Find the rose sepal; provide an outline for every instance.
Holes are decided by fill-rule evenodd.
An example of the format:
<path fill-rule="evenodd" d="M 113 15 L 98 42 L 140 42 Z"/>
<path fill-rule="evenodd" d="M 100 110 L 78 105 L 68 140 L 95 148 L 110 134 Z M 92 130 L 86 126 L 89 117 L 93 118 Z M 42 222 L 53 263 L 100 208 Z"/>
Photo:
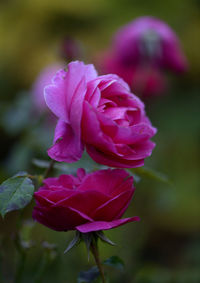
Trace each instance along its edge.
<path fill-rule="evenodd" d="M 77 246 L 82 242 L 84 242 L 85 243 L 88 255 L 88 261 L 91 248 L 91 244 L 95 244 L 97 246 L 98 239 L 108 244 L 113 246 L 116 245 L 116 244 L 106 237 L 103 231 L 99 231 L 86 233 L 82 233 L 78 231 L 77 230 L 74 237 L 67 247 L 64 252 L 65 253 L 69 252 L 73 247 Z"/>

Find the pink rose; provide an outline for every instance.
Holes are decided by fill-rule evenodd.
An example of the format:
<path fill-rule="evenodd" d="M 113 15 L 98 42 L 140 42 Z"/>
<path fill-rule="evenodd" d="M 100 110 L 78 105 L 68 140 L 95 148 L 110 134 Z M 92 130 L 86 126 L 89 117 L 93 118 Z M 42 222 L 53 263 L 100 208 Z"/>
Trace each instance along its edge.
<path fill-rule="evenodd" d="M 59 71 L 53 79 L 51 84 L 45 88 L 45 99 L 48 106 L 59 119 L 55 132 L 54 144 L 48 151 L 49 156 L 57 161 L 74 162 L 80 159 L 85 146 L 89 155 L 97 162 L 108 166 L 125 168 L 143 166 L 144 162 L 144 158 L 150 156 L 155 144 L 150 139 L 156 132 L 146 115 L 144 109 L 144 105 L 140 99 L 130 92 L 129 86 L 120 78 L 116 75 L 110 75 L 98 76 L 93 65 L 85 65 L 81 62 L 78 61 L 68 64 L 68 71 L 63 70 Z"/>
<path fill-rule="evenodd" d="M 126 171 L 119 169 L 110 170 L 112 169 L 98 171 L 86 175 L 84 169 L 78 169 L 77 173 L 77 177 L 70 175 L 62 175 L 58 178 L 49 178 L 44 181 L 44 186 L 39 189 L 34 195 L 36 200 L 36 205 L 33 211 L 33 218 L 42 224 L 54 230 L 59 231 L 77 230 L 84 233 L 101 230 L 106 230 L 120 226 L 128 222 L 139 221 L 139 217 L 134 217 L 121 219 L 129 204 L 134 193 L 133 180 Z"/>

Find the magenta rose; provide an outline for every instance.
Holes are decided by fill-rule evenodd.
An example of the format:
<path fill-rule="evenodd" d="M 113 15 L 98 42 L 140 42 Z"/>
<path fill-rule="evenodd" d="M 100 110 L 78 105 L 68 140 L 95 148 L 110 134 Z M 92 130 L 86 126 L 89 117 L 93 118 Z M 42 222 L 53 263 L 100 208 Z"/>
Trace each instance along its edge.
<path fill-rule="evenodd" d="M 96 162 L 109 166 L 125 168 L 142 166 L 146 157 L 150 156 L 155 144 L 150 139 L 157 131 L 151 124 L 145 113 L 144 105 L 140 99 L 130 92 L 129 86 L 120 78 L 115 75 L 110 75 L 98 76 L 93 65 L 85 65 L 81 62 L 77 61 L 69 64 L 67 71 L 63 70 L 59 71 L 53 79 L 51 84 L 45 88 L 45 99 L 48 106 L 59 119 L 55 132 L 54 144 L 48 151 L 49 156 L 54 160 L 66 162 L 75 162 L 81 158 L 85 146 L 88 153 Z"/>
<path fill-rule="evenodd" d="M 62 175 L 57 178 L 49 178 L 44 181 L 44 186 L 39 189 L 34 195 L 36 202 L 33 212 L 33 218 L 42 224 L 54 230 L 59 231 L 77 230 L 84 233 L 95 231 L 111 229 L 132 221 L 138 221 L 139 217 L 134 217 L 121 219 L 129 204 L 133 195 L 135 189 L 133 186 L 133 177 L 130 177 L 128 173 L 122 169 L 104 170 L 97 171 L 86 175 L 84 169 L 78 169 L 77 173 L 77 177 L 70 175 Z"/>

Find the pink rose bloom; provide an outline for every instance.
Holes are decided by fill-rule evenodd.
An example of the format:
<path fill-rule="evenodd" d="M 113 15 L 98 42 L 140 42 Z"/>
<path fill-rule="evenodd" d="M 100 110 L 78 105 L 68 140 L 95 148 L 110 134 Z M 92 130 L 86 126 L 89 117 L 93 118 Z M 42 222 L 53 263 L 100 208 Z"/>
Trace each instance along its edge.
<path fill-rule="evenodd" d="M 112 169 L 98 171 L 86 175 L 84 169 L 78 169 L 77 173 L 77 177 L 70 175 L 62 175 L 58 178 L 49 178 L 44 181 L 44 186 L 39 189 L 34 195 L 36 202 L 33 212 L 33 218 L 42 224 L 54 230 L 59 231 L 77 230 L 83 233 L 95 231 L 111 229 L 132 221 L 139 221 L 139 217 L 134 217 L 121 219 L 129 204 L 134 193 L 133 180 L 126 171 L 120 169 L 110 170 Z"/>
<path fill-rule="evenodd" d="M 54 144 L 48 151 L 49 156 L 54 160 L 66 162 L 74 162 L 80 159 L 85 146 L 89 155 L 97 162 L 108 166 L 125 168 L 142 166 L 146 157 L 150 156 L 155 144 L 150 139 L 156 132 L 146 115 L 144 109 L 144 105 L 140 99 L 130 92 L 129 86 L 120 78 L 115 75 L 98 76 L 93 65 L 85 65 L 81 62 L 78 61 L 68 64 L 68 71 L 63 70 L 59 71 L 53 79 L 51 84 L 45 88 L 45 98 L 48 106 L 59 119 L 55 132 Z"/>
<path fill-rule="evenodd" d="M 164 69 L 168 69 L 177 72 L 184 72 L 187 68 L 187 61 L 181 49 L 180 43 L 178 38 L 174 31 L 164 22 L 158 19 L 151 17 L 140 17 L 120 29 L 115 36 L 113 44 L 113 49 L 114 57 L 119 59 L 123 64 L 128 65 L 133 65 L 146 63 L 148 62 L 154 65 Z"/>

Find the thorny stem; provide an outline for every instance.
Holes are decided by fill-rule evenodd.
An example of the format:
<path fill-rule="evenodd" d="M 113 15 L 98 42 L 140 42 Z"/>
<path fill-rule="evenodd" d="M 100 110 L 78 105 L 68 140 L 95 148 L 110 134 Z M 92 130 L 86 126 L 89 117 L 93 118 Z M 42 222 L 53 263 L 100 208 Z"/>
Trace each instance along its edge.
<path fill-rule="evenodd" d="M 100 259 L 98 249 L 97 242 L 93 240 L 92 241 L 91 246 L 90 246 L 92 254 L 93 254 L 96 264 L 99 270 L 102 281 L 102 283 L 106 283 L 105 276 L 104 277 L 104 272 Z"/>
<path fill-rule="evenodd" d="M 55 161 L 53 160 L 52 159 L 49 165 L 49 166 L 44 173 L 43 178 L 43 179 L 47 178 L 52 169 L 53 169 Z"/>

